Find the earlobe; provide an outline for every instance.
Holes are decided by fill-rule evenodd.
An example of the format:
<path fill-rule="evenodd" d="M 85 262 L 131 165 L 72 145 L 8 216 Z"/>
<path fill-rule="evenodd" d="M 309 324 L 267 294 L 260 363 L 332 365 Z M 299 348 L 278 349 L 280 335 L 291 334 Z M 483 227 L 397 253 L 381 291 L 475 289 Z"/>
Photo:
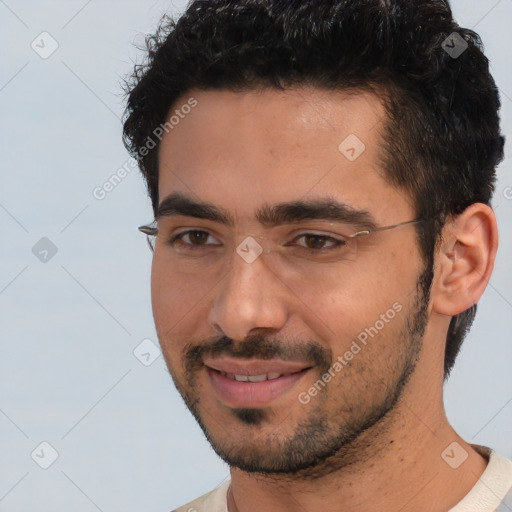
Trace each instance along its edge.
<path fill-rule="evenodd" d="M 464 212 L 445 224 L 443 231 L 443 242 L 436 256 L 435 276 L 431 294 L 433 310 L 441 314 L 452 316 L 459 314 L 477 303 L 485 290 L 492 273 L 498 245 L 498 236 L 496 220 L 494 212 L 489 206 L 481 203 L 475 203 L 467 208 Z"/>

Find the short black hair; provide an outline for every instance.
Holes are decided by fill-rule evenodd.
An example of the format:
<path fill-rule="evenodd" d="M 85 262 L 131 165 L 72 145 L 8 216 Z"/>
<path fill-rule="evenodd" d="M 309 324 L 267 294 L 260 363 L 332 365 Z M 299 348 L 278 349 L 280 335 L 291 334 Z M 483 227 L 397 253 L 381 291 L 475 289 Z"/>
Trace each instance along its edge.
<path fill-rule="evenodd" d="M 421 284 L 428 300 L 433 277 L 434 255 L 440 241 L 441 230 L 448 216 L 461 214 L 469 205 L 479 202 L 489 205 L 495 186 L 497 166 L 503 158 L 504 139 L 500 133 L 499 118 L 500 99 L 478 34 L 456 24 L 449 3 L 443 0 L 192 0 L 180 18 L 163 17 L 155 34 L 146 38 L 147 60 L 136 67 L 124 86 L 127 97 L 123 136 L 125 146 L 138 163 L 146 180 L 154 211 L 158 204 L 158 136 L 154 142 L 155 128 L 165 125 L 170 110 L 178 98 L 192 89 L 243 91 L 268 88 L 283 89 L 304 85 L 328 89 L 361 89 L 377 93 L 383 101 L 387 113 L 381 158 L 381 164 L 388 182 L 406 191 L 414 201 L 417 218 L 432 219 L 416 226 L 418 241 L 427 271 Z M 444 374 L 447 378 L 476 313 L 474 306 L 452 318 L 446 340 Z"/>

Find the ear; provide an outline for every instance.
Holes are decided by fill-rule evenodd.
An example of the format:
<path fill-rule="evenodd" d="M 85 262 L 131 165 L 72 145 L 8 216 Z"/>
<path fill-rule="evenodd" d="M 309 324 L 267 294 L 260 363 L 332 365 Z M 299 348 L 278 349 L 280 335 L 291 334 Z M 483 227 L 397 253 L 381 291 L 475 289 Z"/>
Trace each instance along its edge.
<path fill-rule="evenodd" d="M 433 286 L 431 291 L 432 309 L 441 314 L 452 316 L 459 314 L 478 302 L 484 291 L 491 276 L 498 247 L 498 235 L 496 219 L 494 212 L 489 206 L 481 203 L 475 203 L 470 206 L 461 214 L 448 221 L 445 225 L 442 232 L 443 237 L 441 246 L 436 255 L 435 274 Z"/>

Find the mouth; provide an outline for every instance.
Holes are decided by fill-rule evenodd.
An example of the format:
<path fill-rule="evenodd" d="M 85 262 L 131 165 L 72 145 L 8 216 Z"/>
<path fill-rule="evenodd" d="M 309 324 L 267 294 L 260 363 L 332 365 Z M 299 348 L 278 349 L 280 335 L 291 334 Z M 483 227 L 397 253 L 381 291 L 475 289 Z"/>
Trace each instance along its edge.
<path fill-rule="evenodd" d="M 295 362 L 275 360 L 255 360 L 243 361 L 232 358 L 221 358 L 204 362 L 214 394 L 219 401 L 228 407 L 245 408 L 252 408 L 268 406 L 279 397 L 289 393 L 306 375 L 313 367 L 304 362 Z"/>
<path fill-rule="evenodd" d="M 224 372 L 220 372 L 223 376 L 229 379 L 238 381 L 239 382 L 262 382 L 268 380 L 274 380 L 284 376 L 292 375 L 290 374 L 286 374 L 278 373 L 274 372 L 266 374 L 264 373 L 260 375 L 239 375 L 231 373 Z"/>

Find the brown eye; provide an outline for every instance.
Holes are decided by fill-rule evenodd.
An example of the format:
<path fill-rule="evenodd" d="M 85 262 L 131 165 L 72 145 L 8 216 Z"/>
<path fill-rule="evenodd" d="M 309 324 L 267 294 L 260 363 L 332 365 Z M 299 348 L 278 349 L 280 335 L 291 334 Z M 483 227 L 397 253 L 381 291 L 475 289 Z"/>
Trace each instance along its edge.
<path fill-rule="evenodd" d="M 190 241 L 194 244 L 199 245 L 201 245 L 207 241 L 209 235 L 207 232 L 201 231 L 189 231 L 189 232 L 185 234 L 188 236 Z"/>
<path fill-rule="evenodd" d="M 299 236 L 296 240 L 304 239 L 304 244 L 299 244 L 300 247 L 314 251 L 318 251 L 334 249 L 341 246 L 345 245 L 346 242 L 343 240 L 339 240 L 329 236 L 325 235 L 311 233 L 307 233 Z"/>
<path fill-rule="evenodd" d="M 186 247 L 187 246 L 190 248 L 195 246 L 200 247 L 205 246 L 220 245 L 215 243 L 207 243 L 209 239 L 216 240 L 208 232 L 201 230 L 189 230 L 184 232 L 180 233 L 175 236 L 170 240 L 169 244 L 174 247 L 178 243 L 182 246 Z"/>
<path fill-rule="evenodd" d="M 306 242 L 307 247 L 311 249 L 322 249 L 327 241 L 329 237 L 317 235 L 305 235 L 304 238 Z"/>

